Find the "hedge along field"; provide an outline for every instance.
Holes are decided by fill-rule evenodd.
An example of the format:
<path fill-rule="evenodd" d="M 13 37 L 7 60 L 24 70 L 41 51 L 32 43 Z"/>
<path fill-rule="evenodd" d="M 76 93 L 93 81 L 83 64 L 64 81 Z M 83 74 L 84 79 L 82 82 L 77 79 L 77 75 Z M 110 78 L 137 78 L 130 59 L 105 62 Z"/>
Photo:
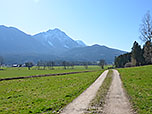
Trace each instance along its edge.
<path fill-rule="evenodd" d="M 56 113 L 75 98 L 79 95 L 94 82 L 103 71 L 95 71 L 97 72 L 92 72 L 76 74 L 64 75 L 65 76 L 46 77 L 34 78 L 18 80 L 4 81 L 0 82 L 0 88 L 1 86 L 0 93 L 0 113 L 4 114 L 9 113 L 13 113 L 18 114 L 23 113 L 21 114 L 34 113 Z"/>
<path fill-rule="evenodd" d="M 64 67 L 59 66 L 61 67 L 54 67 L 54 70 L 50 70 L 47 68 L 44 70 L 37 70 L 37 68 L 35 67 L 31 68 L 31 70 L 26 69 L 28 68 L 22 67 L 18 67 L 20 68 L 13 67 L 3 68 L 3 70 L 0 70 L 0 78 L 7 78 L 14 77 L 29 76 L 37 75 L 48 74 L 62 73 L 71 72 L 88 71 L 86 70 L 90 71 L 94 70 L 98 70 L 102 69 L 98 66 L 88 66 L 88 69 L 86 69 L 82 66 L 75 66 L 74 69 L 69 68 L 65 69 L 62 68 Z"/>
<path fill-rule="evenodd" d="M 130 99 L 132 103 L 135 110 L 140 114 L 152 114 L 152 66 L 144 66 L 140 67 L 128 68 L 118 69 L 119 73 L 120 72 L 123 83 L 125 88 L 126 88 L 127 92 L 131 99 Z"/>

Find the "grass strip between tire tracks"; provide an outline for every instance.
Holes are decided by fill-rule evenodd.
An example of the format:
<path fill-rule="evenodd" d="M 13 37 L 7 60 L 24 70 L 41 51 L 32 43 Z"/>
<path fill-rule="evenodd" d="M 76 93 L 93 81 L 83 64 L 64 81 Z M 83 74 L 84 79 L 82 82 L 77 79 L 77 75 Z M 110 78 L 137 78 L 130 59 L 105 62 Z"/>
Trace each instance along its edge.
<path fill-rule="evenodd" d="M 104 81 L 100 87 L 96 94 L 96 97 L 91 101 L 90 106 L 87 110 L 88 111 L 84 114 L 89 114 L 87 113 L 91 114 L 98 113 L 96 114 L 101 113 L 102 113 L 103 106 L 105 103 L 106 96 L 110 87 L 112 80 L 113 71 L 111 70 L 110 69 Z"/>

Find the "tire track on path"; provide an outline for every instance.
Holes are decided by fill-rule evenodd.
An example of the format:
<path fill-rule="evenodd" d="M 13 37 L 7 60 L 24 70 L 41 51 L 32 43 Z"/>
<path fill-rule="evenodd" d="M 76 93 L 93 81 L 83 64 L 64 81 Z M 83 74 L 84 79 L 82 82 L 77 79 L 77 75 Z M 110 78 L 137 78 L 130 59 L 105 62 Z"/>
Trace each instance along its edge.
<path fill-rule="evenodd" d="M 128 99 L 126 95 L 122 86 L 122 82 L 120 78 L 119 74 L 117 70 L 113 70 L 113 80 L 108 93 L 106 97 L 105 105 L 104 106 L 103 110 L 103 114 L 133 114 L 133 111 L 130 104 Z"/>
<path fill-rule="evenodd" d="M 103 72 L 95 82 L 80 95 L 78 97 L 65 107 L 61 113 L 62 114 L 81 114 L 85 112 L 89 105 L 89 104 L 96 95 L 96 93 L 100 87 L 106 76 L 108 72 L 108 70 L 107 70 Z"/>

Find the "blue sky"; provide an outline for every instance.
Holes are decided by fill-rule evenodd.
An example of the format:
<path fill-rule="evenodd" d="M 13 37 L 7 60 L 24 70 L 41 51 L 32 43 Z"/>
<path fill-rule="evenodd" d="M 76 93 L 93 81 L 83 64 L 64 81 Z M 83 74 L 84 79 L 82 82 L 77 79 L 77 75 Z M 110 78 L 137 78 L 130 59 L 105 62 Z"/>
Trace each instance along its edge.
<path fill-rule="evenodd" d="M 0 25 L 3 25 L 16 27 L 24 32 L 32 35 L 41 32 L 46 31 L 49 29 L 59 28 L 63 31 L 73 39 L 83 40 L 87 45 L 97 44 L 104 45 L 114 48 L 123 50 L 130 51 L 133 43 L 136 39 L 141 45 L 142 43 L 139 39 L 139 28 L 143 17 L 148 10 L 152 12 L 152 0 L 0 0 Z"/>

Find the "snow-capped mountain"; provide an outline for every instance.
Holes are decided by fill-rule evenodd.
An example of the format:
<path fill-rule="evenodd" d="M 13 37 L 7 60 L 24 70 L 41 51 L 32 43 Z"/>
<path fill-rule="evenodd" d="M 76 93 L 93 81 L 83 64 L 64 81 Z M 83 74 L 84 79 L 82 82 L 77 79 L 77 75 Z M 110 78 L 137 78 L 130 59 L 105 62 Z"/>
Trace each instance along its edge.
<path fill-rule="evenodd" d="M 64 49 L 69 49 L 78 47 L 82 47 L 86 46 L 82 41 L 78 41 L 78 42 L 72 39 L 68 36 L 62 31 L 56 28 L 57 29 L 49 30 L 46 32 L 39 33 L 33 36 L 34 38 L 35 39 L 42 43 L 45 47 L 46 46 L 53 48 L 57 48 L 61 49 L 62 47 L 62 49 L 66 48 Z"/>
<path fill-rule="evenodd" d="M 16 63 L 24 63 L 28 61 L 36 62 L 41 60 L 48 61 L 60 61 L 64 60 L 69 61 L 97 61 L 102 58 L 103 59 L 105 59 L 107 63 L 111 63 L 114 61 L 114 57 L 126 52 L 118 50 L 99 45 L 87 46 L 81 41 L 76 41 L 67 36 L 65 33 L 58 29 L 50 30 L 37 34 L 33 36 L 25 33 L 18 29 L 14 27 L 8 27 L 1 25 L 0 26 L 0 54 L 4 59 L 5 63 L 9 64 Z"/>

